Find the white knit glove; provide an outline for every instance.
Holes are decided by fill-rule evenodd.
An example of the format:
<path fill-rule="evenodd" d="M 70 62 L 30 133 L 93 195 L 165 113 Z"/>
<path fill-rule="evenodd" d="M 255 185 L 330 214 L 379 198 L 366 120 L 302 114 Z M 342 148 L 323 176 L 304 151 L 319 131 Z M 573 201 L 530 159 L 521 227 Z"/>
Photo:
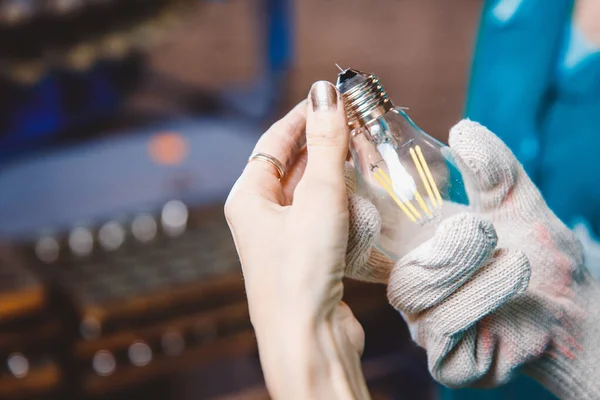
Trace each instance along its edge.
<path fill-rule="evenodd" d="M 478 386 L 487 387 L 505 383 L 521 368 L 561 398 L 570 399 L 600 399 L 600 288 L 585 268 L 580 244 L 572 233 L 547 207 L 541 195 L 510 151 L 497 137 L 477 123 L 465 120 L 451 130 L 449 141 L 465 179 L 471 204 L 470 211 L 452 217 L 440 224 L 435 236 L 394 264 L 371 247 L 379 231 L 379 215 L 368 201 L 353 194 L 354 183 L 350 175 L 347 181 L 350 193 L 351 226 L 346 275 L 352 278 L 388 284 L 388 298 L 392 306 L 401 312 L 409 326 L 413 339 L 427 351 L 429 369 L 435 379 L 450 387 Z"/>

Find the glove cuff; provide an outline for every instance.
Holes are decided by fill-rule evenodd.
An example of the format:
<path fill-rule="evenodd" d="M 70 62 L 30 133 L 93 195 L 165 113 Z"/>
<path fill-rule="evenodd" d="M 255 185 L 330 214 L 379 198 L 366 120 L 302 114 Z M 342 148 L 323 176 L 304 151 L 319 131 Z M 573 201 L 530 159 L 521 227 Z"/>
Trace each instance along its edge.
<path fill-rule="evenodd" d="M 596 368 L 588 369 L 586 366 L 563 357 L 557 357 L 548 355 L 542 359 L 525 367 L 523 372 L 540 383 L 560 399 L 594 400 L 599 398 L 600 394 L 600 382 L 597 375 L 589 372 Z"/>
<path fill-rule="evenodd" d="M 581 289 L 577 296 L 581 307 L 581 311 L 584 316 L 581 326 L 577 327 L 582 335 L 573 335 L 568 345 L 555 346 L 542 358 L 524 367 L 524 372 L 539 382 L 561 399 L 593 400 L 600 399 L 600 285 L 585 269 L 580 283 Z"/>

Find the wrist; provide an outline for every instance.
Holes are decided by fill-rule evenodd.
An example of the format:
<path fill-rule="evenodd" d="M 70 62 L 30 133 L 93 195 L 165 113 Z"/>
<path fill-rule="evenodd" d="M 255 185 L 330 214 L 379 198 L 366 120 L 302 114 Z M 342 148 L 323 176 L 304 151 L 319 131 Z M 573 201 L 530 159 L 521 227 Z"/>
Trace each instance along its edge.
<path fill-rule="evenodd" d="M 288 318 L 273 326 L 262 326 L 256 331 L 262 367 L 268 389 L 273 399 L 364 399 L 369 398 L 361 368 L 359 354 L 345 338 L 340 338 L 339 329 L 333 320 L 317 321 L 313 318 Z"/>
<path fill-rule="evenodd" d="M 319 399 L 317 392 L 321 391 L 319 380 L 324 379 L 329 380 L 329 373 L 332 361 L 327 356 L 327 352 L 321 351 L 323 347 L 319 339 L 318 328 L 311 324 L 286 321 L 276 325 L 262 326 L 257 331 L 257 339 L 261 363 L 266 384 L 272 399 Z M 331 395 L 329 398 L 334 399 Z"/>

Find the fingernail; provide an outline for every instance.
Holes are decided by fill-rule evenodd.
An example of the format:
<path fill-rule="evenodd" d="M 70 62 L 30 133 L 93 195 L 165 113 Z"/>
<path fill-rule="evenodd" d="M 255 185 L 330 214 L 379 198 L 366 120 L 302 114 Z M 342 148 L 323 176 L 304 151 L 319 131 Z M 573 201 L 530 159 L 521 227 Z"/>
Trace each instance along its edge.
<path fill-rule="evenodd" d="M 332 111 L 337 109 L 338 97 L 337 91 L 333 85 L 329 82 L 325 81 L 319 81 L 314 84 L 311 89 L 310 95 L 312 106 L 313 111 Z"/>

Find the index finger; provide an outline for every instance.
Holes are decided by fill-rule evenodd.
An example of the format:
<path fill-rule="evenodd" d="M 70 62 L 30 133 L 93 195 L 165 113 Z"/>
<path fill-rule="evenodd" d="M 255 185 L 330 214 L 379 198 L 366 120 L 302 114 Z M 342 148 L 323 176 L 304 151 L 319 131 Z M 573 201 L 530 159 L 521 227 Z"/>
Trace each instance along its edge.
<path fill-rule="evenodd" d="M 260 153 L 266 154 L 276 159 L 283 165 L 286 172 L 293 162 L 297 154 L 303 146 L 305 142 L 306 110 L 306 99 L 297 105 L 285 116 L 274 124 L 262 135 L 254 149 L 253 154 Z M 278 171 L 272 164 L 258 160 L 253 160 L 247 164 L 236 186 L 247 193 L 253 193 L 266 200 L 282 206 L 284 200 L 283 189 Z"/>

